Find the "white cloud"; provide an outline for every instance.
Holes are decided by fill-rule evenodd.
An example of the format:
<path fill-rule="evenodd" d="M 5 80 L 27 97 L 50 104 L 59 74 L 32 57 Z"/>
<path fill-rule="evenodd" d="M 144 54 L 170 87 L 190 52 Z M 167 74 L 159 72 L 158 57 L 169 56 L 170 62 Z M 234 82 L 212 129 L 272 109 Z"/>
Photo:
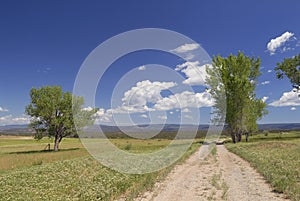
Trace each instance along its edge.
<path fill-rule="evenodd" d="M 146 68 L 143 64 L 143 66 L 138 67 L 138 70 L 142 71 L 146 69 Z"/>
<path fill-rule="evenodd" d="M 270 53 L 270 55 L 276 54 L 275 53 L 277 49 L 278 48 L 285 44 L 294 34 L 295 33 L 289 32 L 288 31 L 284 33 L 280 36 L 270 40 L 271 41 L 267 44 L 267 48 Z"/>
<path fill-rule="evenodd" d="M 195 55 L 190 53 L 189 53 L 185 55 L 184 54 L 184 59 L 188 61 L 193 59 L 194 57 L 195 59 Z"/>
<path fill-rule="evenodd" d="M 122 99 L 122 105 L 118 107 L 109 109 L 104 112 L 104 110 L 102 115 L 98 115 L 103 118 L 107 121 L 112 119 L 111 118 L 113 114 L 121 114 L 142 113 L 146 112 L 155 111 L 155 109 L 148 107 L 147 104 L 150 103 L 154 104 L 161 99 L 162 99 L 161 92 L 164 90 L 166 90 L 176 86 L 176 82 L 157 82 L 159 81 L 152 82 L 148 80 L 144 81 L 138 82 L 136 85 L 124 93 L 124 95 Z"/>
<path fill-rule="evenodd" d="M 279 100 L 273 101 L 275 102 L 270 103 L 270 105 L 275 107 L 286 106 L 300 106 L 300 97 L 299 99 L 298 94 L 292 91 L 288 92 L 284 92 L 282 96 L 281 96 Z"/>
<path fill-rule="evenodd" d="M 283 47 L 282 51 L 280 52 L 286 52 L 292 50 L 296 49 L 295 48 L 289 47 Z"/>
<path fill-rule="evenodd" d="M 96 118 L 95 120 L 95 124 L 98 124 L 110 122 L 112 121 L 112 114 L 108 112 L 106 112 L 104 108 L 101 108 L 94 114 Z M 94 109 L 93 107 L 88 106 L 88 107 L 81 109 L 84 111 L 90 111 Z"/>
<path fill-rule="evenodd" d="M 273 71 L 271 70 L 266 71 L 269 73 L 270 73 Z"/>
<path fill-rule="evenodd" d="M 139 116 L 143 118 L 147 118 L 149 117 L 145 114 L 141 114 L 143 115 L 141 115 Z"/>
<path fill-rule="evenodd" d="M 297 110 L 296 107 L 292 107 L 289 109 L 293 111 Z"/>
<path fill-rule="evenodd" d="M 196 108 L 205 107 L 209 107 L 213 105 L 213 101 L 210 94 L 207 92 L 200 93 L 196 93 L 188 91 L 184 91 L 184 92 L 171 95 L 160 100 L 153 106 L 157 110 L 171 110 L 177 108 L 185 108 L 192 107 Z"/>
<path fill-rule="evenodd" d="M 187 113 L 191 112 L 188 108 L 184 108 L 182 111 L 183 113 Z"/>
<path fill-rule="evenodd" d="M 28 124 L 30 121 L 30 117 L 23 115 L 19 117 L 12 118 L 12 122 L 14 122 L 14 124 Z"/>
<path fill-rule="evenodd" d="M 192 86 L 199 85 L 205 85 L 205 81 L 207 76 L 206 70 L 206 66 L 208 65 L 202 65 L 201 67 L 199 61 L 194 61 L 196 62 L 186 62 L 182 64 L 176 66 L 175 70 L 178 71 L 180 71 L 186 75 L 187 79 L 182 82 L 185 84 L 187 84 Z"/>
<path fill-rule="evenodd" d="M 112 121 L 112 115 L 109 111 L 105 111 L 105 109 L 103 108 L 99 108 L 97 112 L 93 115 L 96 117 L 95 122 L 95 124 L 98 124 L 110 122 Z M 89 106 L 82 109 L 84 111 L 90 111 L 94 109 L 93 107 Z"/>
<path fill-rule="evenodd" d="M 159 115 L 161 116 L 157 116 L 157 118 L 164 120 L 167 120 L 167 116 L 165 115 Z"/>
<path fill-rule="evenodd" d="M 188 115 L 184 115 L 184 118 L 191 119 L 193 119 L 192 116 Z"/>
<path fill-rule="evenodd" d="M 105 109 L 104 108 L 100 108 L 95 115 L 96 115 L 95 125 L 96 124 L 98 124 L 110 122 L 112 121 L 112 114 L 109 112 L 105 111 Z"/>
<path fill-rule="evenodd" d="M 266 102 L 269 98 L 270 97 L 264 96 L 261 100 L 264 102 Z"/>
<path fill-rule="evenodd" d="M 6 121 L 12 118 L 12 115 L 8 115 L 0 117 L 0 121 L 2 124 L 2 121 Z"/>
<path fill-rule="evenodd" d="M 8 125 L 25 124 L 29 124 L 30 122 L 30 117 L 24 114 L 20 116 L 14 117 L 10 114 L 11 115 L 8 115 L 0 117 L 0 125 Z"/>
<path fill-rule="evenodd" d="M 260 84 L 265 85 L 270 84 L 270 81 L 264 81 Z"/>
<path fill-rule="evenodd" d="M 185 44 L 176 48 L 177 49 L 172 50 L 173 52 L 180 53 L 184 53 L 198 49 L 200 46 L 200 45 L 196 43 L 193 43 L 189 44 Z"/>
<path fill-rule="evenodd" d="M 92 111 L 93 109 L 93 108 L 89 106 L 85 108 L 82 108 L 83 111 Z"/>
<path fill-rule="evenodd" d="M 175 113 L 172 111 L 169 112 L 171 115 Z"/>
<path fill-rule="evenodd" d="M 154 109 L 150 108 L 146 105 L 142 106 L 136 105 L 124 105 L 120 106 L 116 108 L 109 109 L 105 112 L 112 115 L 113 114 L 127 114 L 138 113 L 142 113 L 147 112 L 154 111 Z"/>
<path fill-rule="evenodd" d="M 8 112 L 8 109 L 4 108 L 0 106 L 0 112 Z"/>
<path fill-rule="evenodd" d="M 123 106 L 128 106 L 139 109 L 143 109 L 147 108 L 147 103 L 155 103 L 159 100 L 162 99 L 161 92 L 161 91 L 169 89 L 177 85 L 176 84 L 175 82 L 157 82 L 159 81 L 152 82 L 148 80 L 137 82 L 136 86 L 133 87 L 129 90 L 124 93 L 124 97 L 122 98 Z"/>

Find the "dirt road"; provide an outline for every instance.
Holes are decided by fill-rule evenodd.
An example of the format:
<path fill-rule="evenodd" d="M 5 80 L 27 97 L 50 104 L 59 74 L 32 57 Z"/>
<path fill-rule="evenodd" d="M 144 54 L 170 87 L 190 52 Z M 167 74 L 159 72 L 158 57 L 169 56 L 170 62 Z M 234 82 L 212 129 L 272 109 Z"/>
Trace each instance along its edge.
<path fill-rule="evenodd" d="M 236 155 L 230 152 L 222 145 L 218 145 L 216 154 L 203 159 L 200 158 L 198 153 L 193 154 L 184 164 L 179 165 L 178 164 L 162 183 L 157 183 L 153 191 L 147 192 L 135 200 L 137 201 L 195 201 L 218 200 L 241 201 L 277 201 L 286 200 L 283 195 L 272 192 L 272 189 L 258 173 L 247 162 Z"/>

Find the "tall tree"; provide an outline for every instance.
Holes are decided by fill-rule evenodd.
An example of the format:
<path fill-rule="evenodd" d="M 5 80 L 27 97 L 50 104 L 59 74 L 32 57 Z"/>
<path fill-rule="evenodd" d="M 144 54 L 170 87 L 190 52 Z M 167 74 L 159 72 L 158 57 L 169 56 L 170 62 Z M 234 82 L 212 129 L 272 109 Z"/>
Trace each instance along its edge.
<path fill-rule="evenodd" d="M 268 112 L 265 110 L 266 104 L 261 100 L 256 98 L 255 90 L 257 83 L 257 79 L 260 75 L 260 59 L 251 58 L 244 55 L 243 53 L 239 52 L 237 56 L 231 55 L 226 58 L 219 56 L 213 58 L 213 64 L 211 67 L 207 67 L 208 76 L 206 82 L 210 87 L 208 91 L 210 92 L 215 101 L 215 112 L 217 115 L 218 119 L 224 120 L 230 133 L 234 143 L 241 141 L 242 134 L 245 134 L 257 130 L 257 126 L 256 121 Z"/>
<path fill-rule="evenodd" d="M 288 79 L 289 77 L 290 82 L 295 85 L 300 85 L 300 54 L 291 58 L 285 58 L 281 63 L 277 63 L 277 67 L 275 68 L 276 74 L 278 79 L 282 79 L 286 76 Z"/>
<path fill-rule="evenodd" d="M 30 92 L 31 102 L 26 108 L 26 113 L 32 117 L 30 125 L 36 131 L 35 136 L 36 139 L 40 139 L 45 136 L 54 137 L 54 151 L 59 151 L 59 144 L 63 138 L 69 136 L 73 135 L 77 135 L 77 130 L 75 130 L 94 123 L 96 110 L 98 109 L 84 110 L 81 108 L 84 103 L 83 97 L 76 96 L 72 96 L 71 92 L 63 92 L 61 87 L 57 86 L 46 86 L 39 88 L 32 88 Z M 76 127 L 74 121 L 75 117 L 77 117 L 76 120 Z"/>

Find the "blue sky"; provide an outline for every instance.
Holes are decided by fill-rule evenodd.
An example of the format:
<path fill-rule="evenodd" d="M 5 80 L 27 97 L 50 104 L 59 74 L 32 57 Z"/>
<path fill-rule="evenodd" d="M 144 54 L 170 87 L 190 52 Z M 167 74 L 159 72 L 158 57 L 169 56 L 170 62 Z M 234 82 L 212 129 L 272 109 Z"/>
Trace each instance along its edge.
<path fill-rule="evenodd" d="M 263 118 L 259 123 L 299 122 L 299 102 L 295 95 L 291 93 L 291 85 L 287 79 L 277 81 L 273 69 L 284 58 L 300 54 L 300 28 L 299 24 L 300 14 L 300 2 L 296 0 L 286 1 L 195 1 L 75 1 L 0 1 L 0 125 L 25 123 L 29 120 L 24 114 L 24 108 L 30 101 L 29 92 L 32 87 L 40 87 L 46 85 L 61 85 L 65 91 L 72 91 L 76 76 L 83 62 L 93 49 L 106 40 L 118 34 L 135 29 L 148 28 L 157 28 L 168 29 L 183 34 L 197 42 L 212 57 L 216 55 L 227 56 L 231 53 L 236 55 L 239 50 L 250 56 L 260 57 L 262 61 L 262 72 L 256 94 L 260 98 L 267 97 L 269 115 Z M 123 57 L 112 64 L 101 80 L 96 94 L 96 106 L 102 108 L 99 114 L 105 124 L 110 122 L 107 110 L 111 109 L 111 99 L 112 91 L 117 83 L 125 74 L 134 69 L 139 73 L 137 82 L 124 87 L 118 91 L 119 104 L 121 104 L 126 91 L 135 90 L 138 82 L 143 86 L 154 86 L 153 83 L 172 82 L 166 76 L 162 76 L 147 64 L 157 63 L 174 69 L 184 62 L 173 55 L 151 50 L 132 53 Z M 178 108 L 174 107 L 152 115 L 171 123 L 177 121 L 180 113 Z M 167 91 L 159 88 L 153 88 L 162 97 L 150 97 L 146 100 L 149 107 L 153 107 L 161 99 L 170 97 Z M 135 123 L 149 123 L 149 112 L 142 111 L 131 115 Z M 200 107 L 201 123 L 209 123 L 210 107 Z M 194 85 L 195 94 L 203 92 L 203 87 Z M 182 76 L 188 78 L 186 74 L 179 70 Z M 146 66 L 144 70 L 138 70 L 142 66 Z"/>

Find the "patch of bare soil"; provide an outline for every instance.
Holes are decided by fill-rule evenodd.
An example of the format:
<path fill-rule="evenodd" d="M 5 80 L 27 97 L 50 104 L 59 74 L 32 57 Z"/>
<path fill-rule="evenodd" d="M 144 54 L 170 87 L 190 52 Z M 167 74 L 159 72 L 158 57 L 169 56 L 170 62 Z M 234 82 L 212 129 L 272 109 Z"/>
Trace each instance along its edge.
<path fill-rule="evenodd" d="M 277 201 L 286 200 L 283 195 L 272 192 L 272 189 L 258 173 L 247 162 L 236 155 L 228 151 L 222 144 L 217 147 L 217 154 L 202 159 L 198 152 L 194 154 L 183 164 L 177 165 L 164 181 L 156 183 L 153 191 L 145 193 L 136 199 L 136 201 L 198 201 L 215 200 L 219 201 L 223 200 L 238 201 L 258 201 L 262 200 L 267 201 Z"/>
<path fill-rule="evenodd" d="M 29 139 L 27 140 L 32 139 L 34 138 L 31 136 L 16 136 L 4 135 L 0 135 L 0 138 L 3 139 L 21 139 L 19 140 L 24 139 Z"/>

